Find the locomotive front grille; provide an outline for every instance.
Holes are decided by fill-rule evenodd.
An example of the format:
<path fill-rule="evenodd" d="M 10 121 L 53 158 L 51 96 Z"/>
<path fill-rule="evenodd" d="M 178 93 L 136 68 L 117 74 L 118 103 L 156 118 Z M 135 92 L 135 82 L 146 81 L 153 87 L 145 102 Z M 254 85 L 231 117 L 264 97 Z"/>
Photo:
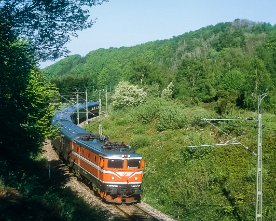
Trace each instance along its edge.
<path fill-rule="evenodd" d="M 123 196 L 138 195 L 141 193 L 140 185 L 138 186 L 133 187 L 130 185 L 107 185 L 106 188 L 106 192 L 110 194 L 111 195 L 119 195 Z"/>
<path fill-rule="evenodd" d="M 119 195 L 125 196 L 130 194 L 131 191 L 129 191 L 131 190 L 125 187 L 119 187 L 118 190 Z"/>

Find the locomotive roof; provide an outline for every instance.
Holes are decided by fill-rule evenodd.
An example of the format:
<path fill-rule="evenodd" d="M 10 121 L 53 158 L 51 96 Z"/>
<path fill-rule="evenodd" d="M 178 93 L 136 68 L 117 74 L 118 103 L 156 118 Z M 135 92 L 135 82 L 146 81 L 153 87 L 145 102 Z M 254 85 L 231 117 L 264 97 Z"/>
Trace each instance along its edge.
<path fill-rule="evenodd" d="M 106 144 L 105 143 L 103 140 L 99 139 L 89 139 L 85 140 L 81 137 L 79 137 L 74 140 L 76 143 L 80 144 L 86 148 L 89 149 L 93 150 L 102 156 L 107 158 L 111 158 L 115 157 L 116 158 L 124 156 L 132 158 L 141 158 L 141 155 L 134 152 L 135 151 L 128 146 L 123 144 L 114 143 L 110 143 Z"/>
<path fill-rule="evenodd" d="M 93 135 L 89 132 L 73 123 L 72 119 L 72 115 L 77 112 L 77 108 L 82 109 L 86 108 L 86 103 L 77 105 L 73 105 L 65 108 L 55 114 L 52 120 L 52 124 L 58 127 L 60 131 L 64 136 L 73 141 L 83 146 L 88 149 L 92 150 L 104 157 L 110 158 L 115 157 L 122 157 L 122 155 L 134 158 L 141 158 L 141 155 L 134 152 L 131 148 L 126 145 L 122 144 L 106 142 L 105 136 L 97 136 Z M 92 101 L 87 103 L 88 108 L 97 107 L 99 103 Z"/>

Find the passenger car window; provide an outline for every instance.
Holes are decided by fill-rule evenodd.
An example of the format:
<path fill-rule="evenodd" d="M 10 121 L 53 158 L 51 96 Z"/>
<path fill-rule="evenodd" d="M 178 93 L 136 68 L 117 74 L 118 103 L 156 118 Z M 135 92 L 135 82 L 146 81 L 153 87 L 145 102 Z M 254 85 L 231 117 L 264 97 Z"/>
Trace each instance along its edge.
<path fill-rule="evenodd" d="M 139 168 L 140 166 L 140 160 L 135 159 L 131 159 L 129 160 L 128 161 L 128 168 Z"/>
<path fill-rule="evenodd" d="M 108 162 L 108 168 L 123 168 L 123 160 L 115 159 L 109 159 Z"/>

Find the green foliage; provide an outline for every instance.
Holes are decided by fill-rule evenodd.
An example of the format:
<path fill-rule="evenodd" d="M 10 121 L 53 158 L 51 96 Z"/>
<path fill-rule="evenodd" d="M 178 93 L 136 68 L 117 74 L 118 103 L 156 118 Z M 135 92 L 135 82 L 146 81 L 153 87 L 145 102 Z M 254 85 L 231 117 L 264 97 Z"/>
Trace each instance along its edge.
<path fill-rule="evenodd" d="M 234 108 L 235 110 L 236 105 L 235 105 L 238 98 L 237 96 L 238 96 L 237 92 L 236 92 L 232 90 L 227 91 L 221 90 L 223 91 L 219 91 L 217 95 L 217 103 L 216 110 L 218 114 L 222 115 L 226 114 L 230 114 L 233 110 Z"/>
<path fill-rule="evenodd" d="M 262 105 L 263 111 L 271 111 L 264 115 L 263 141 L 264 177 L 264 195 L 265 201 L 263 209 L 265 219 L 272 220 L 276 217 L 275 210 L 276 181 L 275 148 L 275 93 L 276 49 L 275 45 L 276 27 L 269 24 L 237 19 L 233 22 L 221 23 L 184 34 L 168 40 L 151 42 L 128 48 L 119 48 L 101 49 L 91 52 L 63 76 L 74 76 L 75 80 L 85 78 L 90 89 L 102 89 L 103 85 L 112 89 L 122 80 L 144 87 L 148 94 L 147 99 L 134 107 L 128 107 L 129 99 L 118 99 L 118 108 L 125 107 L 114 111 L 107 119 L 101 119 L 105 132 L 111 139 L 128 142 L 145 158 L 146 164 L 143 187 L 144 189 L 143 200 L 168 213 L 178 220 L 253 220 L 255 215 L 255 199 L 256 159 L 252 152 L 256 152 L 256 128 L 255 121 L 244 123 L 218 122 L 213 128 L 201 118 L 237 116 L 244 117 L 253 116 L 256 109 L 256 96 L 265 92 L 269 93 Z M 189 147 L 204 144 L 227 143 L 231 138 L 216 127 L 218 127 L 250 148 L 250 152 L 238 145 L 207 147 Z M 174 86 L 173 94 L 167 87 L 171 81 Z M 97 130 L 97 126 L 88 126 L 93 131 Z M 53 80 L 58 80 L 53 72 Z M 63 86 L 71 85 L 67 82 Z"/>
<path fill-rule="evenodd" d="M 68 188 L 64 188 L 64 185 L 67 181 L 63 174 L 59 173 L 55 170 L 51 170 L 51 180 L 48 176 L 48 168 L 44 159 L 35 162 L 31 162 L 24 161 L 20 166 L 24 166 L 24 171 L 17 165 L 8 163 L 7 161 L 0 161 L 1 168 L 0 173 L 0 220 L 50 220 L 68 220 L 72 221 L 81 219 L 82 220 L 107 220 L 107 215 L 99 208 L 95 207 L 93 208 L 78 197 L 73 191 Z"/>
<path fill-rule="evenodd" d="M 159 98 L 148 98 L 146 102 L 134 108 L 126 108 L 122 111 L 115 111 L 107 118 L 100 119 L 106 134 L 110 135 L 110 139 L 128 142 L 137 152 L 141 153 L 146 162 L 143 186 L 143 200 L 179 220 L 232 220 L 253 220 L 255 216 L 255 191 L 256 169 L 256 158 L 251 151 L 256 151 L 256 139 L 257 135 L 255 121 L 227 122 L 216 123 L 214 128 L 200 119 L 205 118 L 213 118 L 219 116 L 212 110 L 204 108 L 205 104 L 200 104 L 196 107 L 189 107 L 176 101 L 166 100 Z M 263 205 L 263 215 L 269 220 L 275 218 L 275 198 L 276 194 L 275 177 L 276 171 L 274 143 L 275 137 L 275 114 L 264 114 L 263 145 L 264 172 L 263 189 L 266 200 Z M 218 127 L 250 148 L 250 151 L 238 145 L 221 146 L 191 147 L 196 145 L 222 143 L 231 139 L 215 127 Z M 256 115 L 252 112 L 237 110 L 235 107 L 232 111 L 231 116 L 247 117 Z M 184 127 L 177 127 L 175 119 L 184 117 Z M 96 130 L 97 123 L 93 122 L 89 127 L 92 132 Z M 157 126 L 161 122 L 167 122 L 162 125 L 164 130 L 159 131 Z M 171 111 L 174 116 L 169 115 Z"/>
<path fill-rule="evenodd" d="M 54 161 L 48 162 L 47 167 L 45 160 L 35 159 L 39 155 L 44 140 L 53 134 L 50 122 L 54 111 L 51 101 L 58 96 L 57 89 L 43 78 L 36 67 L 38 60 L 56 58 L 62 55 L 67 51 L 64 46 L 70 39 L 70 35 L 75 35 L 76 31 L 92 26 L 87 17 L 89 13 L 88 6 L 104 2 L 100 0 L 54 1 L 13 1 L 3 0 L 0 4 L 0 97 L 0 120 L 1 124 L 0 143 L 0 220 L 106 220 L 107 217 L 89 206 L 81 200 L 71 191 L 63 188 L 67 180 L 59 173 L 56 177 L 52 172 L 53 180 L 48 179 L 50 166 Z M 55 75 L 59 75 L 62 71 L 69 71 L 73 62 L 78 63 L 76 58 L 71 60 L 57 71 Z"/>
<path fill-rule="evenodd" d="M 151 140 L 150 137 L 142 135 L 137 135 L 133 137 L 134 138 L 130 140 L 129 144 L 132 148 L 136 149 L 137 148 L 146 147 L 150 145 L 151 144 Z"/>
<path fill-rule="evenodd" d="M 54 107 L 51 103 L 59 95 L 54 85 L 45 81 L 42 76 L 38 71 L 31 71 L 29 82 L 27 86 L 26 90 L 22 95 L 28 103 L 25 110 L 28 114 L 27 120 L 24 127 L 28 132 L 30 134 L 40 143 L 46 138 L 48 138 L 53 135 L 53 128 L 51 125 L 51 119 L 55 111 L 56 111 Z M 37 140 L 38 136 L 42 139 Z"/>
<path fill-rule="evenodd" d="M 133 116 L 136 119 L 141 122 L 145 124 L 149 124 L 153 123 L 158 131 L 164 131 L 170 129 L 177 129 L 182 128 L 187 125 L 187 120 L 184 112 L 183 109 L 172 101 L 165 100 L 161 98 L 149 98 L 144 104 L 137 107 Z"/>
<path fill-rule="evenodd" d="M 1 90 L 0 96 L 1 102 L 0 113 L 0 119 L 4 129 L 0 136 L 1 150 L 5 149 L 9 152 L 12 152 L 17 155 L 23 155 L 28 156 L 30 151 L 37 152 L 44 139 L 51 134 L 50 129 L 50 120 L 54 111 L 52 106 L 50 104 L 51 98 L 55 96 L 56 89 L 44 80 L 34 66 L 34 58 L 32 52 L 27 44 L 20 40 L 16 40 L 14 35 L 8 26 L 4 26 L 5 30 L 1 28 L 0 44 L 1 50 L 0 56 L 1 80 L 0 86 Z"/>
<path fill-rule="evenodd" d="M 241 26 L 236 26 L 236 24 L 234 21 L 233 24 L 231 27 L 226 28 L 223 32 L 219 34 L 219 36 L 215 45 L 216 50 L 219 51 L 220 51 L 225 48 L 236 47 L 243 47 L 245 44 L 245 38 L 243 30 L 242 30 Z"/>
<path fill-rule="evenodd" d="M 58 79 L 62 76 L 68 76 L 76 82 L 80 79 L 86 79 L 86 87 L 90 90 L 101 89 L 106 86 L 113 90 L 120 81 L 128 81 L 148 89 L 149 96 L 160 96 L 171 81 L 174 86 L 172 97 L 181 100 L 187 104 L 197 104 L 201 102 L 210 103 L 218 100 L 222 93 L 232 92 L 236 94 L 237 98 L 233 105 L 251 110 L 255 109 L 255 101 L 251 96 L 268 92 L 271 97 L 264 108 L 273 112 L 275 104 L 274 94 L 276 79 L 274 74 L 276 70 L 275 61 L 275 27 L 265 23 L 257 23 L 246 20 L 237 19 L 233 22 L 220 23 L 214 26 L 210 26 L 166 40 L 147 43 L 128 48 L 123 47 L 119 48 L 101 49 L 91 52 L 77 63 L 75 56 L 61 61 L 46 69 L 50 79 L 54 78 L 53 82 L 60 81 L 57 83 L 59 88 L 67 88 L 65 84 L 71 85 L 69 80 L 64 84 L 60 83 L 67 78 Z M 59 72 L 61 66 L 72 58 L 71 66 L 66 64 L 63 73 Z"/>
<path fill-rule="evenodd" d="M 54 59 L 66 54 L 68 51 L 64 45 L 70 40 L 71 36 L 76 36 L 78 30 L 82 30 L 91 27 L 92 23 L 89 18 L 89 8 L 94 5 L 103 3 L 106 0 L 79 0 L 73 1 L 69 0 L 59 1 L 49 1 L 45 0 L 37 2 L 38 1 L 18 1 L 2 0 L 0 7 L 0 15 L 1 25 L 3 22 L 13 29 L 17 37 L 26 39 L 33 50 L 35 50 L 35 56 L 39 59 L 45 60 L 50 59 Z"/>
<path fill-rule="evenodd" d="M 142 122 L 145 124 L 149 123 L 158 118 L 160 109 L 161 108 L 163 104 L 163 100 L 159 99 L 148 99 L 143 106 L 140 106 L 138 110 L 137 108 L 137 118 Z"/>
<path fill-rule="evenodd" d="M 51 81 L 58 89 L 60 94 L 65 95 L 69 97 L 74 97 L 74 93 L 78 90 L 83 91 L 83 88 L 93 88 L 93 82 L 90 82 L 88 77 L 84 76 L 80 77 L 78 77 L 71 75 L 67 75 L 69 76 L 63 76 L 55 79 Z"/>
<path fill-rule="evenodd" d="M 159 115 L 159 119 L 157 123 L 156 127 L 158 131 L 162 131 L 170 129 L 176 129 L 183 128 L 186 124 L 186 116 L 183 115 L 181 109 L 179 108 L 175 105 L 176 106 L 166 106 L 161 108 L 160 111 Z"/>
<path fill-rule="evenodd" d="M 245 74 L 239 71 L 240 70 L 233 69 L 232 71 L 226 72 L 222 79 L 222 83 L 221 81 L 222 86 L 225 91 L 231 90 L 236 91 L 238 92 L 243 90 L 243 86 L 245 85 L 247 80 Z"/>
<path fill-rule="evenodd" d="M 80 63 L 81 63 L 82 60 L 80 55 L 71 55 L 61 60 L 57 63 L 45 68 L 43 71 L 44 75 L 49 78 L 51 75 L 51 79 L 53 77 L 61 77 L 66 73 L 70 72 L 74 67 Z"/>

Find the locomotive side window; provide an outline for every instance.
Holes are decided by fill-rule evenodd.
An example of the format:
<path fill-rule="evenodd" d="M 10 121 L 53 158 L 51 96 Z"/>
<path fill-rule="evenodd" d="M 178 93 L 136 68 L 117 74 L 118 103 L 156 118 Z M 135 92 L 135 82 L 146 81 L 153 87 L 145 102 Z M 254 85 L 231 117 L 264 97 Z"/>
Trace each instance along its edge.
<path fill-rule="evenodd" d="M 123 163 L 124 161 L 123 160 L 115 159 L 109 159 L 108 162 L 108 168 L 123 168 Z"/>
<path fill-rule="evenodd" d="M 129 159 L 128 162 L 128 168 L 140 168 L 140 160 L 134 159 Z"/>

